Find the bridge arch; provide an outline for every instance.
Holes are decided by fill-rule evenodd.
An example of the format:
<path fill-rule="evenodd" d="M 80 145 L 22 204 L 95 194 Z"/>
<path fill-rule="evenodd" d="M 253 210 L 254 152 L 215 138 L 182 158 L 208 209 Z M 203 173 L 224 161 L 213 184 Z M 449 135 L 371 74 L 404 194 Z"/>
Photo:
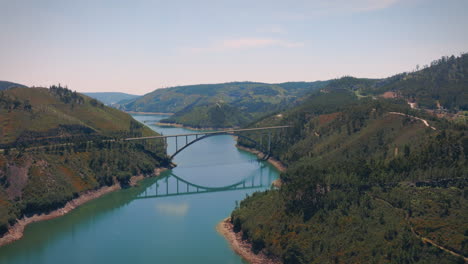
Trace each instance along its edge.
<path fill-rule="evenodd" d="M 207 134 L 201 137 L 198 137 L 185 145 L 181 148 L 180 149 L 176 149 L 176 152 L 171 155 L 170 158 L 171 160 L 178 154 L 193 144 L 197 142 L 207 138 L 210 137 L 222 135 L 227 135 L 236 136 L 247 140 L 253 143 L 255 148 L 259 150 L 264 153 L 266 154 L 263 158 L 264 160 L 268 159 L 268 158 L 270 154 L 270 150 L 265 150 L 258 142 L 251 138 L 246 136 L 239 133 L 229 132 L 221 132 L 219 133 L 213 133 Z"/>
<path fill-rule="evenodd" d="M 155 183 L 153 188 L 148 188 L 136 195 L 135 199 L 159 198 L 164 197 L 187 195 L 229 191 L 241 190 L 256 189 L 270 186 L 274 179 L 270 177 L 269 173 L 265 176 L 262 172 L 260 175 L 256 174 L 248 177 L 242 180 L 228 185 L 215 187 L 211 187 L 195 184 L 180 177 L 171 172 L 171 173 L 158 179 Z M 159 182 L 163 183 L 160 185 L 157 183 Z"/>

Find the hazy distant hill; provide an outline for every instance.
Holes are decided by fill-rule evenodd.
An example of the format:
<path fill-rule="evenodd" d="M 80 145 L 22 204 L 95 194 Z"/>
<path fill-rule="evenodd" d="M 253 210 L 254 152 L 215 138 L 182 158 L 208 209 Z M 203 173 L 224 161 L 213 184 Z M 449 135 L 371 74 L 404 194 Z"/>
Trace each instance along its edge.
<path fill-rule="evenodd" d="M 138 95 L 134 95 L 125 93 L 115 92 L 98 92 L 94 93 L 83 93 L 86 95 L 96 99 L 102 102 L 107 105 L 110 105 L 118 103 L 121 101 L 126 100 L 133 99 L 139 97 Z"/>
<path fill-rule="evenodd" d="M 130 101 L 121 107 L 126 110 L 149 112 L 169 112 L 173 113 L 197 106 L 218 103 L 227 103 L 234 107 L 238 107 L 242 111 L 253 113 L 263 111 L 273 105 L 281 103 L 290 102 L 309 92 L 324 86 L 327 82 L 300 82 L 277 84 L 273 84 L 249 82 L 231 82 L 233 83 L 210 84 L 206 84 L 182 86 L 162 89 L 158 89 L 139 98 Z"/>
<path fill-rule="evenodd" d="M 27 86 L 20 84 L 12 82 L 4 81 L 0 81 L 0 90 L 4 90 L 15 87 L 27 87 Z"/>
<path fill-rule="evenodd" d="M 259 117 L 272 112 L 281 110 L 299 100 L 306 94 L 325 86 L 327 82 L 318 81 L 316 82 L 293 82 L 274 84 L 251 82 L 238 82 L 215 84 L 190 85 L 156 90 L 141 97 L 129 101 L 120 105 L 121 109 L 129 111 L 156 112 L 170 112 L 177 114 L 162 122 L 178 123 L 195 127 L 215 127 L 238 126 L 244 125 Z"/>

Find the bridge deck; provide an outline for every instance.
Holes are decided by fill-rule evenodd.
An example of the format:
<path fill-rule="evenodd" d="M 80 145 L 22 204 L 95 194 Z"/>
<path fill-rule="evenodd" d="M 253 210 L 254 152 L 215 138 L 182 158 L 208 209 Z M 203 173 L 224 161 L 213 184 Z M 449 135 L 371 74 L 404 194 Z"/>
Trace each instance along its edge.
<path fill-rule="evenodd" d="M 254 131 L 263 130 L 274 129 L 287 128 L 291 126 L 272 126 L 270 127 L 252 128 L 240 129 L 222 130 L 218 131 L 204 132 L 194 133 L 182 134 L 170 135 L 152 136 L 146 137 L 126 138 L 125 141 L 138 140 L 152 139 L 163 138 L 175 137 L 188 136 L 194 136 L 199 135 L 216 134 L 233 133 L 237 132 Z"/>

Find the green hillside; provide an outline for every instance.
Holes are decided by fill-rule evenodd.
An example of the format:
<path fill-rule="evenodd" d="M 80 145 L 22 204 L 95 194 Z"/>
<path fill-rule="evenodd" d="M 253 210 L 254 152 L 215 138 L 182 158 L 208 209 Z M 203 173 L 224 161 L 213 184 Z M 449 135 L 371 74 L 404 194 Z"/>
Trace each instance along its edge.
<path fill-rule="evenodd" d="M 9 226 L 14 224 L 16 219 L 33 214 L 48 212 L 64 205 L 70 200 L 87 191 L 116 183 L 127 186 L 132 175 L 152 175 L 155 168 L 168 166 L 170 162 L 167 157 L 162 142 L 126 142 L 118 140 L 124 137 L 158 135 L 153 131 L 136 121 L 129 115 L 116 109 L 105 106 L 96 100 L 59 86 L 53 86 L 49 88 L 14 88 L 0 92 L 0 235 L 4 234 Z"/>
<path fill-rule="evenodd" d="M 463 263 L 463 260 L 422 241 L 428 239 L 447 250 L 466 257 L 468 253 L 468 207 L 466 184 L 468 180 L 468 143 L 467 126 L 435 118 L 423 111 L 411 109 L 405 100 L 395 99 L 359 98 L 352 89 L 343 89 L 342 84 L 351 80 L 354 84 L 359 83 L 352 79 L 344 79 L 330 84 L 328 88 L 312 95 L 301 105 L 285 112 L 265 118 L 251 126 L 292 125 L 287 131 L 273 135 L 272 155 L 288 166 L 287 172 L 281 175 L 283 186 L 279 189 L 255 194 L 241 202 L 231 216 L 235 231 L 242 232 L 244 238 L 250 241 L 254 252 L 262 251 L 287 263 Z M 359 85 L 373 84 L 376 80 L 361 80 Z M 250 142 L 240 139 L 239 144 L 253 148 Z M 417 118 L 425 119 L 433 129 Z M 251 138 L 257 137 L 253 132 Z"/>
<path fill-rule="evenodd" d="M 400 98 L 404 99 L 408 102 L 415 103 L 415 107 L 423 109 L 438 110 L 454 113 L 468 110 L 468 95 L 467 91 L 468 83 L 468 54 L 466 53 L 459 56 L 444 57 L 434 61 L 428 66 L 424 66 L 421 70 L 403 73 L 384 79 L 368 79 L 348 77 L 334 80 L 329 87 L 324 88 L 327 90 L 333 90 L 334 88 L 345 89 L 355 92 L 358 97 L 368 97 L 372 96 L 377 97 L 383 96 Z"/>
<path fill-rule="evenodd" d="M 265 114 L 276 110 L 299 99 L 304 95 L 312 91 L 322 88 L 328 82 L 294 82 L 278 84 L 274 84 L 247 82 L 234 82 L 230 83 L 193 85 L 175 87 L 163 89 L 158 89 L 150 93 L 126 103 L 118 105 L 122 109 L 128 111 L 155 112 L 161 112 L 176 113 L 183 111 L 184 115 L 177 115 L 170 120 L 178 123 L 185 124 L 186 117 L 185 114 L 191 110 L 201 106 L 196 112 L 206 112 L 202 109 L 214 107 L 217 103 L 222 104 L 227 104 L 243 114 L 246 119 L 256 118 Z M 206 114 L 204 118 L 210 118 Z M 222 126 L 221 123 L 216 126 Z"/>
<path fill-rule="evenodd" d="M 139 97 L 138 95 L 134 95 L 125 93 L 115 92 L 96 92 L 94 93 L 83 93 L 86 95 L 90 97 L 98 100 L 102 102 L 107 105 L 111 105 L 116 104 L 122 101 L 128 101 L 135 98 Z"/>
<path fill-rule="evenodd" d="M 35 141 L 39 138 L 50 137 L 89 135 L 115 137 L 127 134 L 132 134 L 131 125 L 136 122 L 130 115 L 116 109 L 104 106 L 102 103 L 96 100 L 60 87 L 52 87 L 51 89 L 43 88 L 17 88 L 4 91 L 0 93 L 0 122 L 2 125 L 0 128 L 0 144 L 7 144 L 17 142 L 24 142 L 30 140 Z M 143 127 L 139 133 L 145 135 L 149 135 L 155 132 L 147 128 Z"/>
<path fill-rule="evenodd" d="M 217 103 L 213 105 L 203 105 L 180 111 L 168 118 L 161 120 L 162 123 L 172 123 L 183 124 L 190 127 L 197 128 L 227 128 L 238 127 L 246 125 L 253 119 L 249 113 L 245 113 L 236 108 L 224 103 Z"/>

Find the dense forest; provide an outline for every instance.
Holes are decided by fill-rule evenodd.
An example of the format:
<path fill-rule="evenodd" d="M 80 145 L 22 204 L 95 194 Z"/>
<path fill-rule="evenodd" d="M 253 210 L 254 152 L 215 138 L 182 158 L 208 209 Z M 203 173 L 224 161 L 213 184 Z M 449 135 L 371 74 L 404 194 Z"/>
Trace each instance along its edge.
<path fill-rule="evenodd" d="M 282 187 L 253 195 L 240 202 L 239 206 L 232 212 L 231 221 L 236 232 L 242 232 L 242 237 L 250 242 L 255 253 L 261 251 L 286 263 L 464 263 L 463 256 L 468 257 L 468 193 L 466 187 L 468 180 L 468 138 L 466 122 L 458 122 L 438 118 L 424 110 L 411 108 L 404 97 L 383 98 L 355 93 L 362 88 L 372 90 L 379 86 L 389 85 L 380 80 L 358 79 L 347 77 L 330 82 L 324 89 L 307 97 L 302 104 L 286 111 L 276 113 L 249 125 L 250 127 L 272 125 L 291 125 L 287 130 L 273 134 L 272 156 L 282 161 L 289 168 L 281 175 Z M 248 141 L 239 139 L 239 145 L 259 148 Z M 446 61 L 432 66 L 442 68 L 451 62 Z M 261 142 L 260 136 L 252 133 L 249 137 Z M 447 91 L 453 97 L 457 89 Z M 458 101 L 460 106 L 465 105 L 466 101 Z"/>
<path fill-rule="evenodd" d="M 87 191 L 118 183 L 122 186 L 127 186 L 132 175 L 152 175 L 157 167 L 169 167 L 170 161 L 166 155 L 163 142 L 134 142 L 120 141 L 125 137 L 158 135 L 155 132 L 133 119 L 130 115 L 104 105 L 100 102 L 58 85 L 48 88 L 13 88 L 0 92 L 0 166 L 0 235 L 4 234 L 19 218 L 37 213 L 45 213 L 63 206 L 72 199 Z"/>

